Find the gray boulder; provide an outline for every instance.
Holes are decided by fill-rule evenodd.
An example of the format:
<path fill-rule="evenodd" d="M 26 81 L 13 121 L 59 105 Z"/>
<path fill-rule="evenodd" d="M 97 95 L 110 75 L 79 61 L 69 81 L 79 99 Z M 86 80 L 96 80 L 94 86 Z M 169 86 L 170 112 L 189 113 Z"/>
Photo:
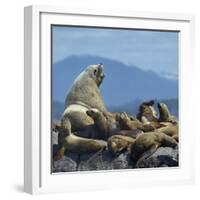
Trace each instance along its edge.
<path fill-rule="evenodd" d="M 122 169 L 128 169 L 133 167 L 130 164 L 130 157 L 128 153 L 128 152 L 123 153 L 116 157 L 113 157 L 109 152 L 105 150 L 105 151 L 97 153 L 91 156 L 89 155 L 85 155 L 81 156 L 79 165 L 78 170 L 82 171 L 101 170 L 105 170 Z M 86 159 L 87 158 L 89 159 Z"/>
<path fill-rule="evenodd" d="M 105 170 L 123 169 L 140 168 L 144 168 L 167 167 L 171 167 L 178 166 L 178 148 L 174 149 L 169 147 L 160 147 L 154 152 L 146 151 L 140 158 L 136 163 L 133 163 L 128 152 L 124 152 L 117 156 L 113 156 L 105 149 L 96 153 L 86 154 L 80 154 L 65 152 L 65 156 L 61 159 L 57 161 L 53 161 L 52 172 L 61 172 L 82 171 Z M 58 150 L 58 132 L 52 130 L 52 152 L 54 156 Z"/>
<path fill-rule="evenodd" d="M 58 132 L 54 131 L 52 131 L 52 145 L 58 144 Z"/>
<path fill-rule="evenodd" d="M 174 149 L 169 147 L 159 147 L 155 152 L 151 153 L 147 151 L 142 156 L 135 164 L 132 161 L 128 152 L 121 153 L 119 156 L 115 157 L 113 156 L 106 150 L 101 151 L 96 153 L 86 154 L 79 155 L 74 153 L 67 153 L 62 159 L 53 162 L 53 172 L 63 172 L 80 171 L 84 171 L 107 170 L 121 169 L 144 168 L 167 167 L 173 167 L 178 166 L 178 149 Z"/>
<path fill-rule="evenodd" d="M 77 163 L 70 158 L 65 156 L 63 158 L 57 161 L 54 161 L 53 164 L 53 172 L 69 172 L 76 171 L 77 169 Z"/>
<path fill-rule="evenodd" d="M 160 147 L 152 154 L 147 151 L 142 156 L 137 162 L 133 168 L 147 168 L 164 167 L 173 167 L 178 166 L 178 148 L 174 149 L 169 147 Z"/>

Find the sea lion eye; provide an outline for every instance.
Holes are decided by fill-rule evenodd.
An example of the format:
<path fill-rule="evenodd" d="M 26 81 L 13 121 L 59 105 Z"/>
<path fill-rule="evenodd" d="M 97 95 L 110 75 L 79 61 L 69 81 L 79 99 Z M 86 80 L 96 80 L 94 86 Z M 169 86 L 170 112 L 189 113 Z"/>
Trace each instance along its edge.
<path fill-rule="evenodd" d="M 97 69 L 94 70 L 94 75 L 98 74 L 97 73 Z"/>

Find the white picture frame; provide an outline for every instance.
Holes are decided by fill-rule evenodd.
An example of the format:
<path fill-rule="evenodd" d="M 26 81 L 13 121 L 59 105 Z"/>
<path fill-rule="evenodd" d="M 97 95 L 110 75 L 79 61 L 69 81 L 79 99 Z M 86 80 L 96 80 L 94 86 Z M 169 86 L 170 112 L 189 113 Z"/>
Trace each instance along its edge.
<path fill-rule="evenodd" d="M 194 179 L 194 137 L 195 131 L 191 126 L 193 112 L 192 108 L 188 106 L 194 103 L 194 93 L 191 89 L 195 84 L 192 78 L 194 75 L 193 54 L 194 40 L 194 17 L 191 15 L 143 12 L 106 10 L 96 10 L 58 7 L 54 6 L 30 6 L 25 8 L 25 44 L 24 49 L 25 59 L 24 63 L 25 69 L 25 107 L 24 150 L 24 188 L 25 192 L 33 194 L 62 192 L 81 191 L 101 189 L 111 189 L 130 188 L 144 186 L 193 183 Z M 82 25 L 106 27 L 135 28 L 139 29 L 162 30 L 173 30 L 180 31 L 179 50 L 179 82 L 180 96 L 179 94 L 180 145 L 179 149 L 180 153 L 180 166 L 176 168 L 139 169 L 108 172 L 106 171 L 59 174 L 51 174 L 51 152 L 50 148 L 51 140 L 50 134 L 51 80 L 51 75 L 50 28 L 51 24 Z"/>

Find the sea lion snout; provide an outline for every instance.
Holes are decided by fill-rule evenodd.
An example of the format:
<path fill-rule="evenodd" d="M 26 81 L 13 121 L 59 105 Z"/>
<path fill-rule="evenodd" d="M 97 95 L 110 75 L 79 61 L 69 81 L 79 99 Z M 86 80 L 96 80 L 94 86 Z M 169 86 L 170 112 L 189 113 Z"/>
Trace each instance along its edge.
<path fill-rule="evenodd" d="M 103 70 L 104 66 L 101 62 L 98 66 L 99 70 L 99 77 L 103 80 L 105 77 L 104 71 Z"/>
<path fill-rule="evenodd" d="M 99 112 L 99 110 L 95 108 L 92 108 L 88 110 L 87 109 L 86 113 L 88 116 L 93 117 L 97 116 Z"/>
<path fill-rule="evenodd" d="M 92 114 L 96 113 L 91 109 L 90 109 L 86 111 L 86 114 L 91 117 L 92 116 L 94 115 Z"/>
<path fill-rule="evenodd" d="M 99 63 L 99 66 L 103 68 L 103 63 Z"/>
<path fill-rule="evenodd" d="M 105 77 L 104 71 L 103 68 L 103 64 L 97 64 L 94 70 L 94 71 L 93 75 L 97 85 L 100 86 L 103 81 L 103 80 Z"/>
<path fill-rule="evenodd" d="M 103 72 L 100 76 L 101 79 L 103 80 L 105 78 L 105 74 Z"/>

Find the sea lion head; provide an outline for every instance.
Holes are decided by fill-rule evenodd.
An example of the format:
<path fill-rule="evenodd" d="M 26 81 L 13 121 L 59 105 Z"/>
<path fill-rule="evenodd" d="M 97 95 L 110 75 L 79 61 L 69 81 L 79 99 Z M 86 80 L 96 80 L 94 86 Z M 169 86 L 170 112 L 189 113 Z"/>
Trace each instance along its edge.
<path fill-rule="evenodd" d="M 89 116 L 93 119 L 97 119 L 101 114 L 98 109 L 94 108 L 92 108 L 88 110 L 87 109 L 86 114 Z"/>
<path fill-rule="evenodd" d="M 170 117 L 170 113 L 166 104 L 164 103 L 158 103 L 157 105 L 159 110 L 160 116 L 160 121 L 165 121 L 163 122 L 169 121 Z"/>
<path fill-rule="evenodd" d="M 152 100 L 144 102 L 140 105 L 139 109 L 139 113 L 138 115 L 140 119 L 140 121 L 142 117 L 145 116 L 148 121 L 157 121 L 158 114 L 157 113 L 154 107 L 154 101 Z"/>
<path fill-rule="evenodd" d="M 123 113 L 118 113 L 117 117 L 116 115 L 116 120 L 120 122 L 126 122 L 131 120 L 127 114 L 126 112 L 121 112 Z"/>
<path fill-rule="evenodd" d="M 176 117 L 172 115 L 171 114 L 169 110 L 167 105 L 164 103 L 159 103 L 157 104 L 159 111 L 160 115 L 159 120 L 161 122 L 169 122 L 173 124 L 177 124 L 178 122 Z"/>
<path fill-rule="evenodd" d="M 101 64 L 90 65 L 87 67 L 85 71 L 89 74 L 90 78 L 92 78 L 96 83 L 98 87 L 100 86 L 105 76 L 103 69 L 103 64 L 99 63 Z"/>
<path fill-rule="evenodd" d="M 129 122 L 131 122 L 132 120 L 133 123 L 138 121 L 139 120 L 135 120 L 135 118 L 131 116 L 130 116 L 125 112 L 121 113 L 120 113 L 116 116 L 116 120 L 120 128 L 120 129 L 129 130 L 129 124 L 128 126 Z"/>
<path fill-rule="evenodd" d="M 128 142 L 125 140 L 124 140 L 117 136 L 113 136 L 109 138 L 108 141 L 108 150 L 113 156 L 117 156 L 125 150 L 126 150 L 128 146 Z"/>

